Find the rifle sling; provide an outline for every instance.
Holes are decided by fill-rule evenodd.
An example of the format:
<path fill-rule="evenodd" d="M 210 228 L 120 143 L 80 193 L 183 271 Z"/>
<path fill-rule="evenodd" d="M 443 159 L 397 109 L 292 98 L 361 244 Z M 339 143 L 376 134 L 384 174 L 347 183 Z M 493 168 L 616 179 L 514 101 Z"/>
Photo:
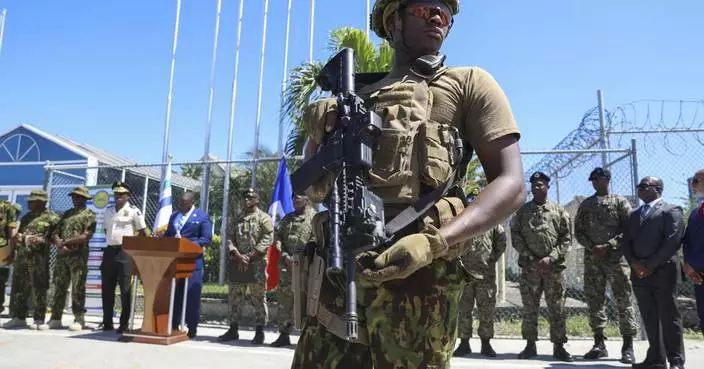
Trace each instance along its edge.
<path fill-rule="evenodd" d="M 431 192 L 421 197 L 413 204 L 404 209 L 401 213 L 397 214 L 393 219 L 386 224 L 385 230 L 387 237 L 392 238 L 396 233 L 409 225 L 423 215 L 445 195 L 454 183 L 455 171 L 454 171 L 443 187 L 438 187 Z"/>

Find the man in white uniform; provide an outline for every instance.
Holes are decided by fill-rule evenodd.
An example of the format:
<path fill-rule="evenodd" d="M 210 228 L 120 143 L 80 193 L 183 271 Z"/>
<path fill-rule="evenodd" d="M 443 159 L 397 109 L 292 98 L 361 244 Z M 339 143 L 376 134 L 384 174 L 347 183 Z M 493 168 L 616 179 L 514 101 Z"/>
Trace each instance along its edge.
<path fill-rule="evenodd" d="M 120 322 L 117 333 L 121 334 L 127 329 L 131 311 L 131 287 L 132 261 L 129 255 L 122 250 L 122 240 L 124 236 L 133 236 L 137 234 L 146 236 L 145 230 L 146 226 L 144 218 L 140 210 L 129 202 L 130 196 L 130 189 L 123 182 L 117 182 L 112 185 L 115 203 L 107 208 L 104 214 L 104 223 L 108 245 L 104 250 L 101 266 L 103 318 L 102 330 L 107 331 L 114 329 L 113 324 L 113 313 L 115 301 L 115 288 L 119 283 L 122 310 L 121 308 Z"/>

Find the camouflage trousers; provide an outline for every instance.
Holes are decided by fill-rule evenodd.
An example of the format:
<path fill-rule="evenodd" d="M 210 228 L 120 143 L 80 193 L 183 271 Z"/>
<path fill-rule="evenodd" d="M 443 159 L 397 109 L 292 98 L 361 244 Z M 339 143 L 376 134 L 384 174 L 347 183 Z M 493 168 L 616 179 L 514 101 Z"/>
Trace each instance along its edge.
<path fill-rule="evenodd" d="M 10 271 L 10 267 L 6 267 L 0 266 L 0 312 L 4 311 L 5 292 L 7 283 L 9 278 Z"/>
<path fill-rule="evenodd" d="M 396 280 L 377 285 L 358 279 L 357 284 L 357 310 L 360 326 L 369 333 L 369 345 L 349 342 L 326 329 L 316 317 L 307 317 L 296 348 L 291 368 L 296 369 L 402 369 L 445 369 L 450 367 L 450 360 L 457 336 L 458 305 L 462 288 L 465 281 L 459 270 L 457 261 L 435 260 L 432 264 L 419 270 L 404 280 Z M 323 277 L 319 303 L 341 318 L 344 313 L 344 282 Z"/>
<path fill-rule="evenodd" d="M 276 289 L 276 294 L 278 302 L 277 326 L 280 333 L 285 334 L 289 334 L 293 325 L 293 320 L 294 298 L 291 281 L 290 278 L 281 278 L 280 282 Z"/>
<path fill-rule="evenodd" d="M 243 308 L 250 305 L 254 310 L 254 321 L 255 325 L 266 325 L 268 320 L 268 311 L 266 295 L 266 287 L 264 282 L 260 283 L 236 283 L 230 282 L 228 288 L 229 318 L 230 324 L 239 324 L 244 319 Z"/>
<path fill-rule="evenodd" d="M 584 264 L 584 290 L 590 318 L 590 327 L 595 334 L 603 333 L 607 320 L 605 309 L 605 295 L 607 281 L 611 284 L 613 294 L 618 309 L 620 332 L 622 336 L 636 336 L 637 330 L 635 310 L 631 302 L 631 297 L 633 293 L 630 277 L 630 268 L 627 264 L 623 264 L 599 260 L 590 253 L 585 255 Z"/>
<path fill-rule="evenodd" d="M 520 278 L 520 289 L 523 307 L 522 337 L 527 340 L 538 341 L 538 319 L 540 308 L 540 300 L 544 291 L 545 299 L 548 309 L 550 329 L 550 341 L 556 344 L 563 344 L 567 342 L 566 329 L 565 292 L 565 278 L 563 270 L 552 267 L 547 273 L 541 273 L 537 267 L 537 263 L 523 268 Z"/>
<path fill-rule="evenodd" d="M 473 313 L 475 302 L 478 310 L 478 317 L 479 325 L 477 333 L 481 339 L 491 339 L 494 335 L 494 315 L 496 304 L 496 276 L 491 276 L 468 284 L 464 287 L 459 308 L 459 337 L 463 339 L 468 339 L 472 337 L 473 329 Z"/>
<path fill-rule="evenodd" d="M 88 248 L 83 249 L 76 253 L 66 254 L 59 254 L 56 259 L 53 282 L 54 288 L 54 295 L 52 309 L 51 320 L 61 320 L 65 306 L 69 284 L 71 287 L 71 307 L 75 318 L 79 319 L 84 317 L 86 311 L 85 306 L 85 295 L 87 270 Z"/>
<path fill-rule="evenodd" d="M 44 321 L 47 308 L 47 294 L 49 286 L 49 248 L 40 252 L 35 252 L 19 253 L 14 265 L 10 309 L 12 317 L 23 319 L 27 318 L 28 308 L 28 299 L 32 297 L 33 315 L 34 320 Z"/>

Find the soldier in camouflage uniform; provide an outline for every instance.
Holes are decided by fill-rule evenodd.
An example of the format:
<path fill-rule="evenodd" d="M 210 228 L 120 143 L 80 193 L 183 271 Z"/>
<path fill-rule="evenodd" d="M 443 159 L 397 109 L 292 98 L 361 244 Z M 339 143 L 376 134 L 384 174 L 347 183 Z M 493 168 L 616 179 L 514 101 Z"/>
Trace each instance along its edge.
<path fill-rule="evenodd" d="M 309 198 L 303 194 L 293 195 L 294 212 L 288 214 L 279 222 L 275 235 L 275 245 L 281 253 L 280 265 L 281 275 L 277 289 L 277 295 L 279 303 L 278 318 L 278 329 L 281 335 L 271 344 L 274 348 L 290 345 L 289 334 L 293 325 L 293 309 L 294 299 L 292 287 L 291 270 L 293 260 L 292 256 L 296 250 L 301 248 L 312 238 L 312 219 L 316 212 L 309 206 Z"/>
<path fill-rule="evenodd" d="M 61 320 L 66 301 L 67 289 L 71 286 L 72 311 L 74 315 L 74 323 L 68 328 L 73 331 L 78 331 L 85 328 L 85 285 L 87 273 L 87 265 L 89 250 L 89 242 L 96 228 L 96 216 L 86 205 L 86 201 L 92 198 L 85 186 L 78 186 L 70 194 L 74 207 L 63 214 L 60 219 L 52 234 L 54 244 L 58 251 L 53 275 L 54 297 L 49 328 L 54 329 L 62 328 Z"/>
<path fill-rule="evenodd" d="M 13 256 L 14 240 L 17 229 L 17 217 L 19 212 L 16 206 L 5 200 L 0 200 L 0 249 L 8 248 L 1 255 L 7 255 L 4 260 L 0 260 L 0 313 L 4 310 L 5 293 L 7 282 L 9 278 L 9 266 L 13 261 Z"/>
<path fill-rule="evenodd" d="M 28 308 L 27 303 L 30 296 L 32 297 L 33 315 L 34 320 L 30 328 L 34 330 L 45 330 L 49 328 L 45 323 L 45 316 L 47 308 L 47 294 L 49 286 L 49 264 L 51 241 L 51 233 L 58 222 L 59 218 L 55 213 L 47 209 L 48 194 L 42 190 L 33 190 L 28 198 L 29 212 L 21 218 L 19 230 L 15 237 L 15 248 L 14 253 L 15 263 L 13 275 L 11 306 L 11 320 L 4 325 L 5 328 L 19 328 L 27 326 L 26 319 Z"/>
<path fill-rule="evenodd" d="M 567 342 L 566 328 L 565 295 L 565 256 L 572 243 L 570 217 L 563 207 L 547 199 L 550 178 L 542 172 L 534 172 L 530 178 L 533 199 L 518 210 L 511 223 L 512 246 L 519 252 L 519 266 L 523 269 L 519 280 L 523 306 L 522 336 L 527 340 L 527 347 L 518 355 L 518 359 L 527 359 L 537 356 L 536 342 L 538 338 L 538 319 L 541 295 L 545 292 L 545 299 L 548 307 L 550 330 L 550 339 L 554 346 L 553 355 L 556 359 L 568 362 L 574 361 L 563 345 Z"/>
<path fill-rule="evenodd" d="M 473 280 L 465 286 L 460 300 L 459 317 L 459 330 L 460 344 L 452 356 L 463 356 L 472 353 L 468 340 L 472 337 L 473 325 L 473 317 L 472 312 L 476 301 L 478 312 L 479 327 L 477 332 L 482 344 L 480 353 L 485 356 L 495 357 L 496 353 L 490 344 L 490 340 L 494 335 L 494 315 L 496 304 L 496 263 L 506 250 L 506 241 L 504 227 L 499 224 L 488 232 L 473 238 L 470 246 L 460 258 L 468 271 Z"/>
<path fill-rule="evenodd" d="M 229 330 L 217 339 L 222 342 L 239 339 L 238 329 L 244 304 L 254 306 L 256 331 L 252 344 L 262 344 L 264 340 L 264 333 L 263 329 L 268 319 L 268 310 L 266 298 L 266 277 L 265 273 L 267 250 L 273 241 L 273 224 L 270 216 L 259 208 L 259 195 L 254 189 L 250 188 L 242 192 L 244 200 L 244 214 L 237 219 L 233 232 L 229 240 L 230 261 L 229 266 L 229 292 L 230 326 Z M 237 280 L 234 268 L 242 272 L 250 272 L 254 277 L 254 282 L 244 282 Z"/>
<path fill-rule="evenodd" d="M 594 346 L 583 358 L 591 360 L 609 356 L 604 343 L 605 338 L 604 331 L 607 319 L 605 312 L 605 293 L 607 281 L 611 283 L 613 294 L 616 300 L 619 314 L 620 332 L 623 338 L 621 363 L 634 364 L 633 338 L 636 333 L 636 324 L 635 311 L 631 303 L 632 288 L 630 278 L 630 269 L 621 249 L 622 233 L 631 211 L 631 206 L 628 200 L 622 196 L 609 193 L 610 171 L 602 168 L 595 168 L 588 177 L 597 193 L 585 199 L 580 205 L 575 218 L 574 231 L 576 240 L 584 246 L 584 289 L 590 316 L 590 325 L 594 335 Z"/>
<path fill-rule="evenodd" d="M 405 209 L 423 209 L 412 204 L 428 203 L 431 208 L 396 234 L 394 241 L 358 255 L 357 294 L 358 336 L 348 338 L 345 323 L 346 286 L 344 278 L 326 277 L 324 263 L 329 251 L 328 212 L 317 213 L 314 221 L 315 243 L 305 250 L 303 265 L 299 273 L 314 285 L 306 291 L 306 316 L 291 368 L 319 369 L 328 368 L 371 368 L 440 369 L 449 368 L 456 341 L 460 293 L 467 277 L 458 259 L 463 247 L 472 237 L 488 231 L 519 208 L 525 199 L 518 141 L 520 134 L 505 94 L 490 73 L 478 67 L 446 67 L 440 50 L 451 29 L 460 4 L 457 0 L 377 0 L 371 12 L 370 28 L 380 37 L 389 41 L 395 56 L 389 72 L 357 79 L 360 87 L 356 92 L 365 102 L 367 109 L 380 115 L 382 129 L 373 152 L 373 163 L 365 185 L 382 200 L 386 219 L 390 222 Z M 338 113 L 345 114 L 333 97 L 312 102 L 302 113 L 307 138 L 304 155 L 307 160 L 327 143 L 326 136 L 336 124 Z M 474 201 L 465 207 L 465 195 L 459 191 L 443 191 L 445 184 L 457 186 L 455 171 L 464 172 L 463 161 L 451 147 L 461 141 L 475 149 L 487 174 L 488 184 Z M 325 176 L 306 191 L 311 201 L 320 203 L 329 193 Z"/>

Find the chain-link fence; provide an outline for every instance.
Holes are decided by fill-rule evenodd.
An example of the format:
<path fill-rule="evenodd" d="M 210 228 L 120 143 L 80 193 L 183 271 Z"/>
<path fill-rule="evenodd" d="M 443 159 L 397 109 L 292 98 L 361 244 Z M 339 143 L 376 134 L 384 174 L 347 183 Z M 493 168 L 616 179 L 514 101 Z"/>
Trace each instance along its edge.
<path fill-rule="evenodd" d="M 522 152 L 522 160 L 525 171 L 526 187 L 529 202 L 531 198 L 528 180 L 533 172 L 541 171 L 550 177 L 548 199 L 561 205 L 570 214 L 572 230 L 577 210 L 582 201 L 596 192 L 588 178 L 593 168 L 600 167 L 609 169 L 612 174 L 610 189 L 611 193 L 623 195 L 636 207 L 637 201 L 635 197 L 636 175 L 635 170 L 637 161 L 634 146 L 623 149 L 600 149 L 529 151 Z M 513 218 L 508 218 L 504 224 L 507 238 L 507 249 L 499 270 L 499 277 L 496 315 L 497 334 L 520 335 L 520 324 L 523 312 L 523 304 L 520 292 L 519 280 L 521 269 L 518 264 L 518 252 L 512 247 L 510 225 Z M 573 236 L 571 246 L 566 255 L 565 284 L 565 308 L 568 318 L 567 325 L 569 335 L 591 336 L 592 332 L 589 326 L 589 315 L 584 287 L 584 248 Z M 612 335 L 618 335 L 618 309 L 609 283 L 607 288 L 605 308 L 609 326 L 607 331 Z M 541 299 L 540 313 L 542 324 L 541 334 L 547 334 L 549 315 L 544 295 Z M 632 304 L 637 313 L 637 306 L 633 297 Z"/>
<path fill-rule="evenodd" d="M 77 186 L 109 186 L 116 181 L 123 181 L 131 190 L 130 203 L 140 209 L 144 215 L 149 234 L 155 219 L 159 205 L 161 169 L 167 164 L 139 164 L 116 166 L 78 164 L 46 163 L 45 188 L 49 194 L 49 208 L 60 214 L 73 207 L 69 193 Z M 223 283 L 224 272 L 220 268 L 226 265 L 227 259 L 220 260 L 224 252 L 225 242 L 221 236 L 222 224 L 226 224 L 228 233 L 234 219 L 241 213 L 243 204 L 240 193 L 251 186 L 251 160 L 230 161 L 229 204 L 227 214 L 223 214 L 224 183 L 229 163 L 222 161 L 208 161 L 209 169 L 208 213 L 213 223 L 214 236 L 212 243 L 205 248 L 205 258 L 203 301 L 205 319 L 222 320 L 227 314 L 227 290 Z M 184 191 L 201 192 L 201 175 L 204 162 L 195 162 L 173 163 L 174 170 L 172 176 L 172 198 L 175 212 L 177 208 L 177 200 Z M 257 158 L 257 188 L 261 196 L 260 205 L 266 212 L 272 196 L 279 158 Z M 137 292 L 136 316 L 141 316 L 143 308 L 141 286 Z M 289 170 L 294 170 L 300 158 L 292 158 L 287 161 Z M 52 248 L 50 267 L 52 274 L 57 252 Z M 118 315 L 121 302 L 117 299 L 115 308 Z M 48 297 L 53 299 L 53 289 Z M 196 206 L 201 206 L 200 201 L 196 200 Z"/>

